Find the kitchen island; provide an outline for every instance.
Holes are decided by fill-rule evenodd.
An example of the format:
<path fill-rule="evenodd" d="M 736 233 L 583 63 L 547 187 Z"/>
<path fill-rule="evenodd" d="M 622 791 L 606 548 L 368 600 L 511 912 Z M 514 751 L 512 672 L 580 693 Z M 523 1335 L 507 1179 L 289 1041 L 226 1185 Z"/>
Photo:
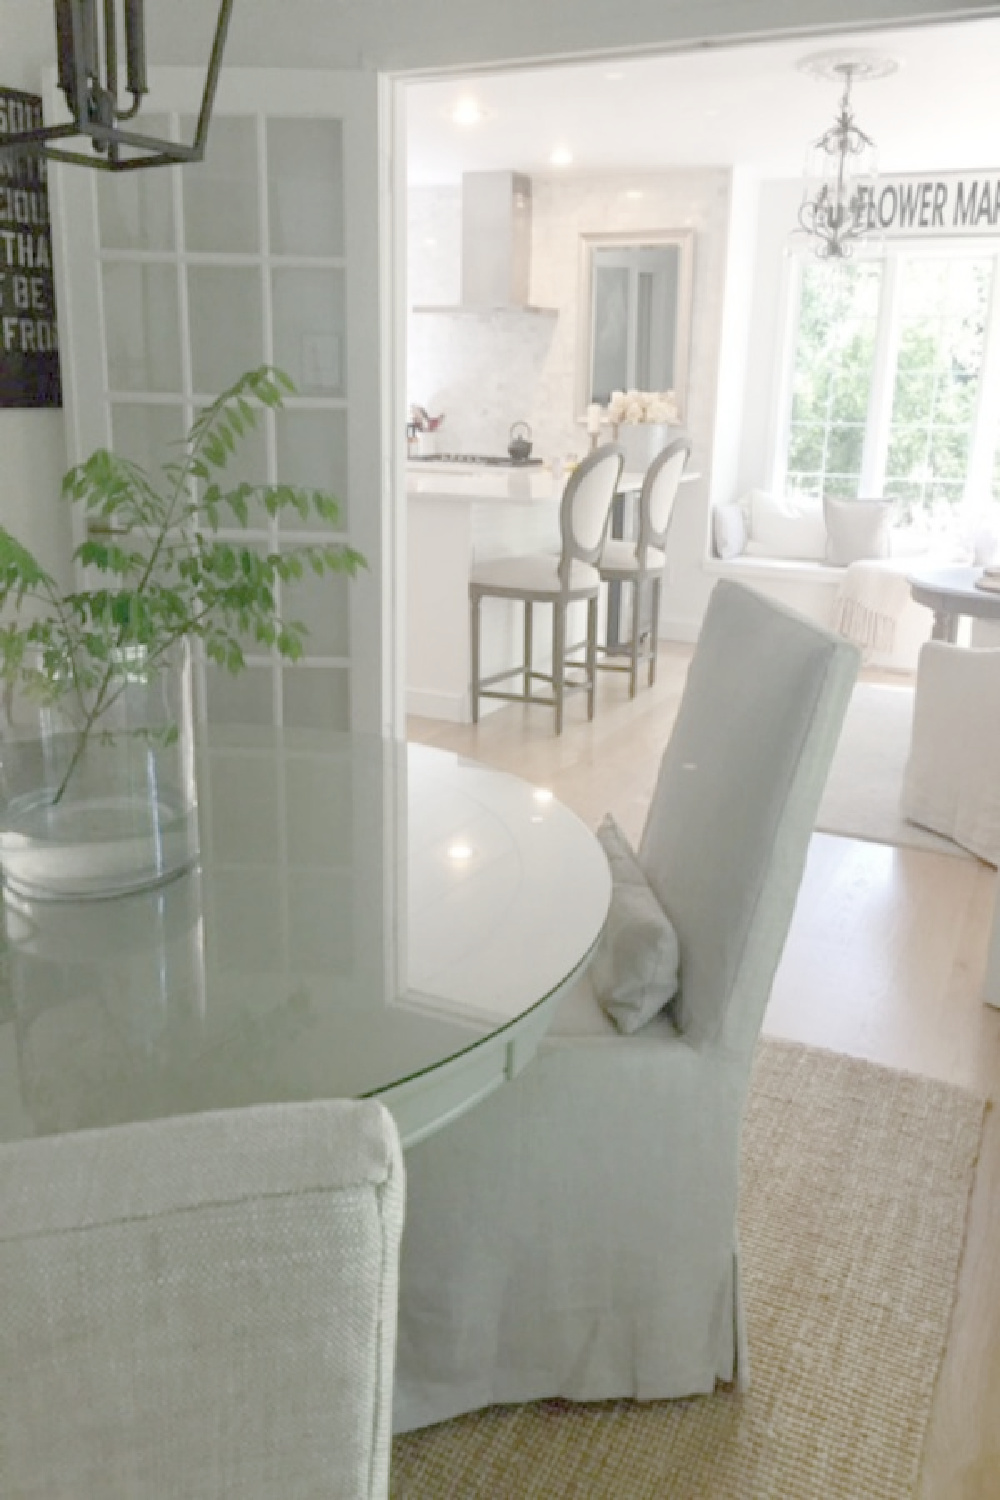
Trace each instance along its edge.
<path fill-rule="evenodd" d="M 548 465 L 483 467 L 425 461 L 407 466 L 407 713 L 457 722 L 470 721 L 469 573 L 473 565 L 484 560 L 527 552 L 560 551 L 559 504 L 565 482 Z M 488 600 L 482 612 L 483 675 L 500 670 L 518 660 L 520 651 L 520 606 L 500 600 Z M 536 635 L 539 668 L 545 670 L 551 651 L 544 615 L 540 615 Z M 584 607 L 576 620 L 571 614 L 570 640 L 582 639 L 585 631 Z M 637 489 L 642 475 L 622 475 L 621 490 Z"/>

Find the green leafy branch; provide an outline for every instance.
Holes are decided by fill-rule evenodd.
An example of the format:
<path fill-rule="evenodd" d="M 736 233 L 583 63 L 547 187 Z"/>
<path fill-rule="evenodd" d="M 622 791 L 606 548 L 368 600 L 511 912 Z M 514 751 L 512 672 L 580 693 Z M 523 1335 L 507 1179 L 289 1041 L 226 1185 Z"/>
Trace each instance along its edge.
<path fill-rule="evenodd" d="M 279 604 L 283 585 L 293 585 L 309 573 L 354 575 L 367 563 L 361 554 L 339 539 L 293 544 L 267 551 L 219 533 L 247 530 L 255 506 L 273 520 L 288 512 L 316 531 L 336 529 L 340 513 L 338 501 L 325 491 L 278 483 L 227 483 L 226 468 L 265 410 L 278 410 L 294 388 L 286 374 L 265 365 L 245 373 L 197 417 L 178 450 L 155 474 L 104 448 L 65 474 L 62 497 L 83 510 L 87 538 L 74 550 L 75 563 L 99 576 L 102 586 L 61 594 L 53 578 L 22 543 L 0 525 L 0 612 L 9 618 L 0 628 L 0 671 L 9 695 L 18 687 L 40 703 L 70 702 L 79 735 L 74 755 L 54 799 L 60 799 L 93 731 L 125 686 L 120 663 L 141 657 L 144 673 L 161 669 L 177 642 L 199 639 L 209 660 L 237 674 L 245 665 L 243 642 L 249 640 L 293 663 L 302 656 L 307 630 L 303 623 L 285 616 Z"/>

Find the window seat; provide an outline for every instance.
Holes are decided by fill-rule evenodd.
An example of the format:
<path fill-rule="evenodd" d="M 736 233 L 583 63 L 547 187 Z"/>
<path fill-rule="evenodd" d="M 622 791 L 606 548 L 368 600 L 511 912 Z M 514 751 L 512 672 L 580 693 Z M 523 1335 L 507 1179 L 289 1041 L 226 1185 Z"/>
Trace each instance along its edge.
<path fill-rule="evenodd" d="M 795 610 L 831 630 L 836 628 L 838 593 L 847 573 L 847 568 L 805 559 L 771 558 L 741 554 L 727 559 L 707 554 L 702 561 L 703 572 L 711 578 L 722 577 L 738 580 L 768 597 Z M 866 665 L 885 670 L 914 672 L 920 647 L 930 636 L 933 618 L 929 610 L 911 601 L 906 606 L 897 623 L 891 650 L 876 650 L 866 654 Z"/>
<path fill-rule="evenodd" d="M 768 581 L 789 582 L 801 580 L 813 586 L 834 589 L 844 580 L 845 568 L 810 559 L 773 558 L 744 554 L 728 559 L 708 555 L 704 561 L 704 571 L 710 575 L 732 578 L 748 583 Z"/>
<path fill-rule="evenodd" d="M 900 576 L 923 549 L 917 537 L 891 527 L 886 501 L 819 501 L 799 496 L 774 497 L 764 491 L 750 491 L 738 501 L 713 506 L 709 545 L 702 563 L 705 574 L 739 580 L 831 630 L 839 630 L 864 647 L 866 664 L 893 670 L 914 671 L 920 645 L 930 636 L 932 613 L 911 601 Z M 850 558 L 893 569 L 895 584 L 882 587 L 877 574 L 864 579 L 850 575 Z M 836 564 L 824 560 L 831 554 L 839 559 Z"/>

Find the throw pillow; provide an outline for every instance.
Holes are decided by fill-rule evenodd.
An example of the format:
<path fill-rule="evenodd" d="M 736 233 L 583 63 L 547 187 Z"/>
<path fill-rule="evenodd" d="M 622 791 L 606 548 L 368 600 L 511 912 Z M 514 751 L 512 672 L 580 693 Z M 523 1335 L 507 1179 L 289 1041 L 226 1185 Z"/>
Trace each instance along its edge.
<path fill-rule="evenodd" d="M 721 558 L 737 558 L 747 544 L 747 515 L 741 505 L 715 505 L 712 515 L 712 538 L 715 542 L 715 554 Z"/>
<path fill-rule="evenodd" d="M 747 532 L 745 512 L 739 504 L 724 504 L 713 507 L 713 538 L 716 555 L 721 559 L 730 559 L 743 553 L 747 539 Z"/>
<path fill-rule="evenodd" d="M 821 561 L 826 555 L 827 538 L 822 503 L 813 497 L 792 495 L 776 498 L 762 491 L 752 491 L 749 496 L 749 539 L 746 550 L 749 555 L 773 558 Z"/>
<path fill-rule="evenodd" d="M 612 879 L 612 895 L 607 923 L 592 964 L 591 975 L 596 997 L 618 1029 L 631 1034 L 655 1017 L 674 996 L 678 988 L 679 947 L 676 932 L 651 889 L 628 841 L 612 815 L 606 816 L 596 833 L 608 858 Z"/>
<path fill-rule="evenodd" d="M 847 566 L 856 561 L 887 558 L 890 554 L 890 539 L 889 526 L 892 507 L 890 502 L 879 500 L 841 500 L 827 497 L 824 501 L 824 513 L 828 538 L 826 561 L 833 566 Z"/>

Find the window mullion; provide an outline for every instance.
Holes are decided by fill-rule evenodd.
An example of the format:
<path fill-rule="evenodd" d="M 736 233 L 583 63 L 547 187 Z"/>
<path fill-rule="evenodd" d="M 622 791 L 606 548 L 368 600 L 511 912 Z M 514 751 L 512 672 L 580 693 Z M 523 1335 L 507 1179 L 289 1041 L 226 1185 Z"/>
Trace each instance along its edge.
<path fill-rule="evenodd" d="M 899 301 L 899 258 L 890 255 L 884 262 L 880 290 L 874 365 L 870 390 L 861 468 L 860 494 L 874 498 L 881 497 L 884 490 L 900 334 Z"/>
<path fill-rule="evenodd" d="M 975 507 L 991 498 L 995 454 L 1000 430 L 1000 254 L 994 260 L 984 340 L 982 369 L 971 437 L 963 504 Z"/>

